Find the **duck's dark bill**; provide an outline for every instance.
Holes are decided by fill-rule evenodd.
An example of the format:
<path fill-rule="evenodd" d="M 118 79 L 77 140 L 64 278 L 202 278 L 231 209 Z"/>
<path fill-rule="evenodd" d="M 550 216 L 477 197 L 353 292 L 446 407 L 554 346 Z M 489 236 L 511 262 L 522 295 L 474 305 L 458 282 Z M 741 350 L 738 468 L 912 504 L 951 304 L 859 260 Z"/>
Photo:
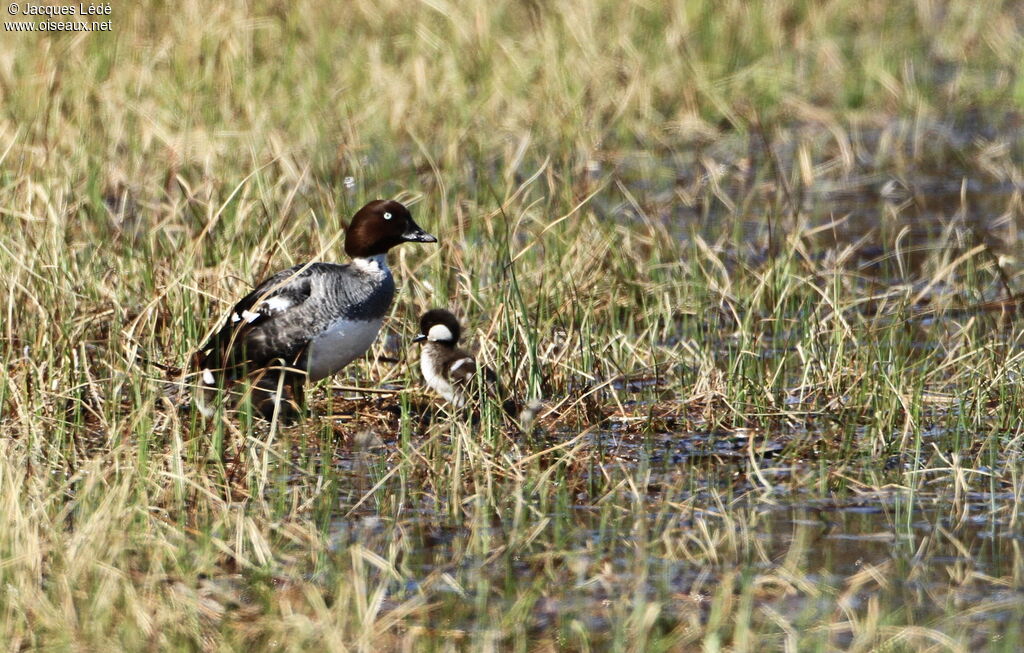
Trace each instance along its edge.
<path fill-rule="evenodd" d="M 414 223 L 410 223 L 409 228 L 402 236 L 402 240 L 409 242 L 424 242 L 426 243 L 437 242 L 437 238 L 434 236 L 424 231 Z"/>
<path fill-rule="evenodd" d="M 419 334 L 411 341 L 414 343 L 422 342 L 426 340 L 427 336 L 423 334 Z"/>

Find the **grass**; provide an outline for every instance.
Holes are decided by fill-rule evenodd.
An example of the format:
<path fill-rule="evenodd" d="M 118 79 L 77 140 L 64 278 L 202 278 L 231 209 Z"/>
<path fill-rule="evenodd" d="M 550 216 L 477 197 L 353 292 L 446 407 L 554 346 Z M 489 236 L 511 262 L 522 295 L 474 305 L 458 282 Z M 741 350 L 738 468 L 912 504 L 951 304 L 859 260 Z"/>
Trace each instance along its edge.
<path fill-rule="evenodd" d="M 218 7 L 188 1 L 113 7 L 111 34 L 7 35 L 0 43 L 0 357 L 0 640 L 8 649 L 99 650 L 722 650 L 1015 650 L 1020 646 L 1022 415 L 1019 232 L 1024 184 L 1024 140 L 1020 137 L 1024 17 L 1015 3 L 909 2 L 475 2 L 248 3 Z M 206 422 L 165 394 L 168 378 L 145 357 L 180 368 L 237 297 L 270 272 L 315 257 L 341 261 L 344 222 L 366 199 L 399 196 L 440 245 L 402 247 L 390 257 L 401 292 L 373 354 L 311 392 L 313 417 L 294 427 L 227 413 Z M 510 431 L 489 404 L 476 425 L 450 415 L 423 391 L 409 343 L 422 309 L 448 305 L 462 317 L 474 349 L 511 386 L 544 402 L 528 433 Z M 392 389 L 392 394 L 357 393 L 339 386 Z"/>

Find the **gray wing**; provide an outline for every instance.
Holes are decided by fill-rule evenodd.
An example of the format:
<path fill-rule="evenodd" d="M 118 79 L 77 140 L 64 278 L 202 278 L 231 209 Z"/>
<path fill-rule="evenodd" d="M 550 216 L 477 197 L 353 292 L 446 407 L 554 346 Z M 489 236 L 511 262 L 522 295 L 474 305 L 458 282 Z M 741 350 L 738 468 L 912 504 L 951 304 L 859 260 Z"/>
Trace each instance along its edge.
<path fill-rule="evenodd" d="M 199 366 L 204 370 L 228 371 L 231 377 L 238 375 L 229 372 L 241 366 L 263 367 L 280 358 L 290 365 L 302 353 L 309 341 L 310 331 L 302 328 L 301 319 L 308 311 L 302 310 L 312 292 L 312 277 L 325 272 L 321 268 L 326 264 L 296 266 L 277 273 L 260 283 L 255 289 L 236 304 L 222 328 L 209 339 L 199 353 Z"/>
<path fill-rule="evenodd" d="M 200 368 L 204 370 L 223 370 L 234 378 L 245 373 L 245 368 L 256 369 L 280 362 L 304 370 L 308 344 L 338 318 L 365 319 L 380 319 L 388 312 L 395 290 L 393 279 L 386 269 L 383 277 L 372 277 L 348 265 L 314 263 L 288 269 L 274 275 L 260 284 L 237 304 L 222 328 L 213 336 L 200 353 Z"/>

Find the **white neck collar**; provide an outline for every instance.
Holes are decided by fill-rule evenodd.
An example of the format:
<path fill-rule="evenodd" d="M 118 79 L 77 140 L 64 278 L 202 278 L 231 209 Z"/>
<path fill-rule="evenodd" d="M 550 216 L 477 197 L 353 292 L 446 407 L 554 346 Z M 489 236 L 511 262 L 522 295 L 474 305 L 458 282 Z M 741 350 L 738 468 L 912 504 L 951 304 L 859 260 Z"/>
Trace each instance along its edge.
<path fill-rule="evenodd" d="M 388 270 L 386 254 L 379 254 L 368 257 L 357 257 L 353 258 L 353 264 L 362 271 L 373 274 L 379 274 Z"/>

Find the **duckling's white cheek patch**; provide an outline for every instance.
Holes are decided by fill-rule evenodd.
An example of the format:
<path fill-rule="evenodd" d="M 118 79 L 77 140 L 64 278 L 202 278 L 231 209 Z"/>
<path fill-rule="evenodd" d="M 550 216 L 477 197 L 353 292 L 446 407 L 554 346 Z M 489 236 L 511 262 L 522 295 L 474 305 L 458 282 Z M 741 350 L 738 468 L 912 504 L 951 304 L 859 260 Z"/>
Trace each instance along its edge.
<path fill-rule="evenodd" d="M 430 328 L 427 335 L 429 341 L 449 341 L 453 340 L 452 333 L 449 328 L 442 324 L 437 324 Z"/>
<path fill-rule="evenodd" d="M 260 313 L 252 312 L 247 310 L 243 310 L 241 314 L 241 319 L 244 319 L 247 323 L 251 323 L 260 317 Z"/>
<path fill-rule="evenodd" d="M 202 379 L 205 384 L 210 385 L 215 384 L 215 378 L 212 373 L 209 369 L 202 369 Z"/>

